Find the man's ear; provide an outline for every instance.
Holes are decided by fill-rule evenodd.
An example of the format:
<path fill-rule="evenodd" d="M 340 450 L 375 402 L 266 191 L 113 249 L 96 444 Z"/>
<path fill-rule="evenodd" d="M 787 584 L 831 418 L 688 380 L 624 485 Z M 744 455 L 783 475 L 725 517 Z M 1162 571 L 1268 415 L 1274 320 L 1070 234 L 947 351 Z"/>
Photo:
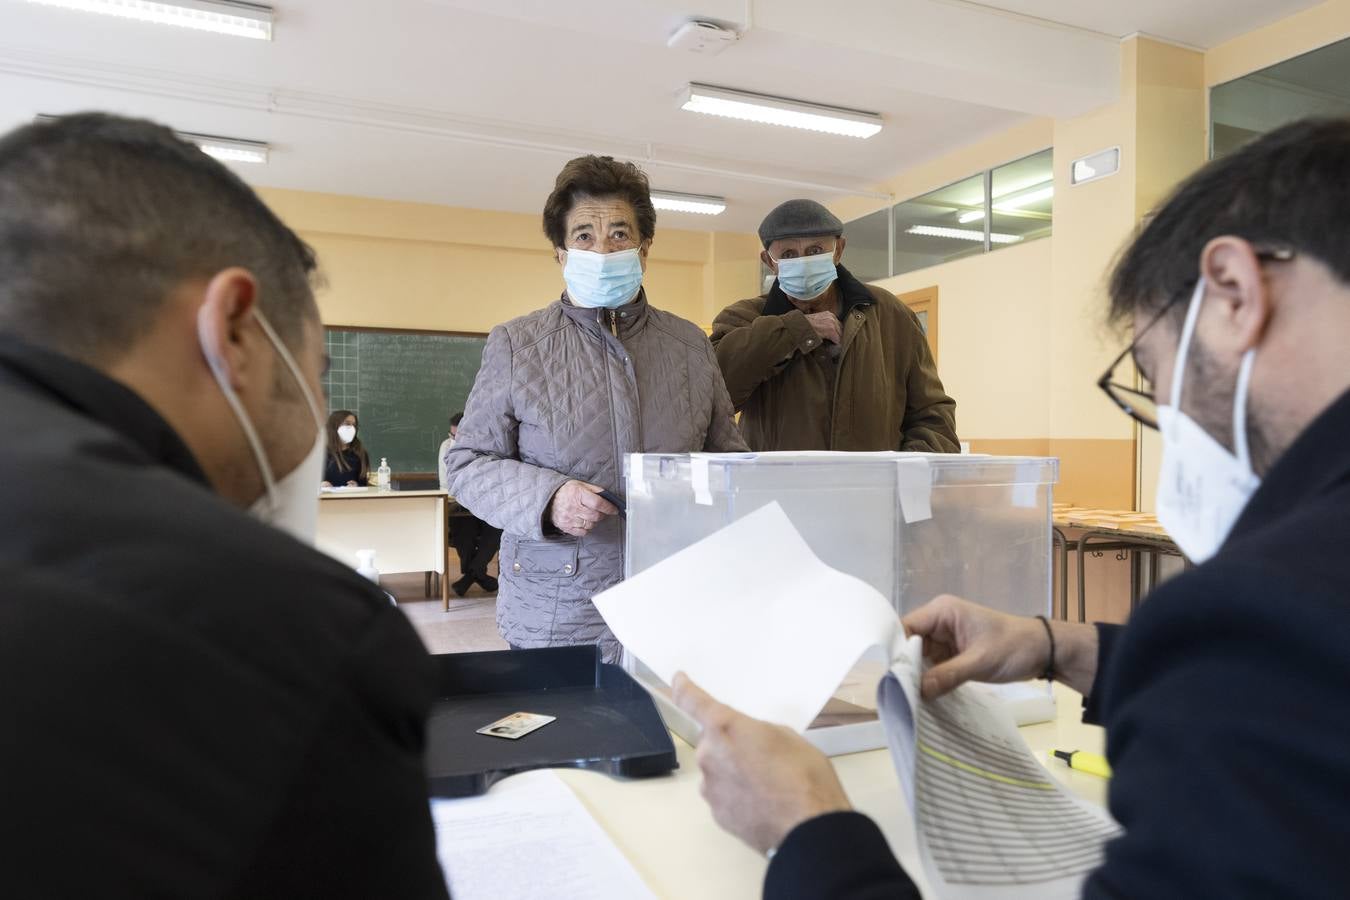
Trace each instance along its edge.
<path fill-rule="evenodd" d="M 562 247 L 555 247 L 555 260 L 560 266 L 565 265 L 566 255 L 566 249 Z"/>
<path fill-rule="evenodd" d="M 761 251 L 760 258 L 763 264 L 769 268 L 776 276 L 778 272 L 777 262 L 772 258 L 766 248 L 766 250 Z"/>
<path fill-rule="evenodd" d="M 1250 242 L 1234 236 L 1223 236 L 1212 239 L 1201 253 L 1201 273 L 1205 281 L 1207 301 L 1213 303 L 1220 316 L 1215 319 L 1212 312 L 1208 320 L 1217 326 L 1206 335 L 1211 348 L 1238 356 L 1255 346 L 1261 339 L 1271 314 L 1271 301 L 1264 269 Z"/>
<path fill-rule="evenodd" d="M 842 235 L 837 238 L 835 251 L 834 254 L 834 262 L 837 266 L 841 261 L 846 241 Z"/>
<path fill-rule="evenodd" d="M 225 379 L 236 392 L 243 389 L 252 373 L 251 354 L 260 331 L 256 326 L 253 313 L 258 293 L 258 286 L 252 274 L 243 268 L 233 267 L 215 274 L 205 287 L 198 313 L 198 336 L 208 365 Z"/>
<path fill-rule="evenodd" d="M 650 238 L 643 241 L 639 246 L 639 255 L 641 267 L 644 273 L 647 267 L 648 257 L 652 240 Z"/>

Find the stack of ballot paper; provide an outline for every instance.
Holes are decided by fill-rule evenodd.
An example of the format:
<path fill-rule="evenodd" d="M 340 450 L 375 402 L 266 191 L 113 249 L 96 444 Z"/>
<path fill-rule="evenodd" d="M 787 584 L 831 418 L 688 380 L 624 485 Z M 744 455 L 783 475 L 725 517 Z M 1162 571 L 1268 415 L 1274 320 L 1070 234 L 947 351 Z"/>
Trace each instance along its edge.
<path fill-rule="evenodd" d="M 1075 897 L 1085 876 L 1100 863 L 1104 842 L 1119 831 L 1107 814 L 1067 793 L 1033 757 L 1005 709 L 979 686 L 967 685 L 935 701 L 922 701 L 918 689 L 923 663 L 919 638 L 907 639 L 893 608 L 872 586 L 821 563 L 777 504 L 770 504 L 594 598 L 599 611 L 623 645 L 668 684 L 680 670 L 722 702 L 752 716 L 804 731 L 863 655 L 880 647 L 890 663 L 876 687 L 879 714 L 914 824 L 928 883 L 940 896 L 959 898 Z"/>

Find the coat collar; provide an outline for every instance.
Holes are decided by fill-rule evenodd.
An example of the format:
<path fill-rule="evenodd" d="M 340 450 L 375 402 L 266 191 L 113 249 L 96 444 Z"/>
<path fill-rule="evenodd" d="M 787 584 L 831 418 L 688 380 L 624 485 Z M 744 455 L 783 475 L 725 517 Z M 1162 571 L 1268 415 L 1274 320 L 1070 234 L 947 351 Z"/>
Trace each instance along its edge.
<path fill-rule="evenodd" d="M 840 313 L 841 319 L 855 306 L 871 305 L 875 303 L 875 299 L 867 287 L 840 264 L 837 268 L 838 274 L 837 283 L 841 293 L 842 300 Z M 796 309 L 789 298 L 780 288 L 776 278 L 767 296 L 762 315 L 782 315 Z"/>
<path fill-rule="evenodd" d="M 208 480 L 188 447 L 164 419 L 134 391 L 91 367 L 60 354 L 26 342 L 11 335 L 0 335 L 0 383 L 8 383 L 49 397 L 54 401 L 110 429 L 133 444 L 155 463 L 163 465 L 209 488 Z"/>
<path fill-rule="evenodd" d="M 1275 463 L 1235 524 L 1229 540 L 1248 532 L 1255 531 L 1284 516 L 1315 498 L 1350 480 L 1350 454 L 1345 450 L 1350 441 L 1350 391 L 1346 391 L 1314 420 Z"/>
<path fill-rule="evenodd" d="M 646 297 L 645 288 L 640 288 L 635 299 L 613 311 L 616 315 L 619 337 L 624 338 L 639 331 L 646 322 L 650 312 L 650 306 Z M 578 307 L 569 300 L 564 292 L 558 301 L 564 314 L 573 321 L 585 328 L 601 331 L 608 331 L 605 314 L 610 311 L 603 309 Z"/>

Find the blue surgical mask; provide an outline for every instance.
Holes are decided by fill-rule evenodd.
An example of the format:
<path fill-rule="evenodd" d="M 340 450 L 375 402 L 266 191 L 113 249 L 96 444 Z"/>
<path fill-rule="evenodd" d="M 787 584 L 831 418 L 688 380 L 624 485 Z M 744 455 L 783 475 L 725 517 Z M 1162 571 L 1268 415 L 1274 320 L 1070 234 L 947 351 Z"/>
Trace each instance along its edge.
<path fill-rule="evenodd" d="M 643 275 L 639 249 L 603 253 L 574 249 L 568 249 L 563 274 L 569 299 L 579 307 L 613 309 L 624 305 L 634 299 L 640 289 Z"/>
<path fill-rule="evenodd" d="M 821 295 L 838 277 L 833 251 L 802 257 L 777 260 L 777 276 L 779 287 L 790 297 L 803 302 L 812 300 Z"/>

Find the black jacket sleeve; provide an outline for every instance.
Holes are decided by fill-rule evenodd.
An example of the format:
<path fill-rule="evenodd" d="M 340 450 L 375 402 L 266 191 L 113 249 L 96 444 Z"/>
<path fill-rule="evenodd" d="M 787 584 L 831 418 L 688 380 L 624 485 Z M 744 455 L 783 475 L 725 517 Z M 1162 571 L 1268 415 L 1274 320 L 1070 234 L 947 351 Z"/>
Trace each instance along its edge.
<path fill-rule="evenodd" d="M 1088 695 L 1083 698 L 1083 721 L 1088 724 L 1101 725 L 1100 708 L 1101 686 L 1104 680 L 1104 674 L 1110 667 L 1110 663 L 1119 637 L 1125 626 L 1102 623 L 1096 623 L 1098 638 L 1098 662 L 1093 684 Z"/>
<path fill-rule="evenodd" d="M 803 823 L 790 832 L 771 861 L 766 877 L 764 900 L 910 900 L 918 900 L 920 893 L 897 861 L 879 828 L 871 819 L 859 813 L 850 812 L 824 815 Z"/>
<path fill-rule="evenodd" d="M 1350 815 L 1344 798 L 1350 794 L 1350 768 L 1346 765 L 1350 679 L 1350 622 L 1344 593 L 1301 572 L 1246 560 L 1206 566 L 1166 583 L 1135 613 L 1130 626 L 1116 637 L 1093 700 L 1108 729 L 1108 753 L 1114 772 L 1110 787 L 1110 808 L 1126 832 L 1107 846 L 1105 862 L 1086 882 L 1084 897 L 1343 897 L 1350 878 Z"/>

